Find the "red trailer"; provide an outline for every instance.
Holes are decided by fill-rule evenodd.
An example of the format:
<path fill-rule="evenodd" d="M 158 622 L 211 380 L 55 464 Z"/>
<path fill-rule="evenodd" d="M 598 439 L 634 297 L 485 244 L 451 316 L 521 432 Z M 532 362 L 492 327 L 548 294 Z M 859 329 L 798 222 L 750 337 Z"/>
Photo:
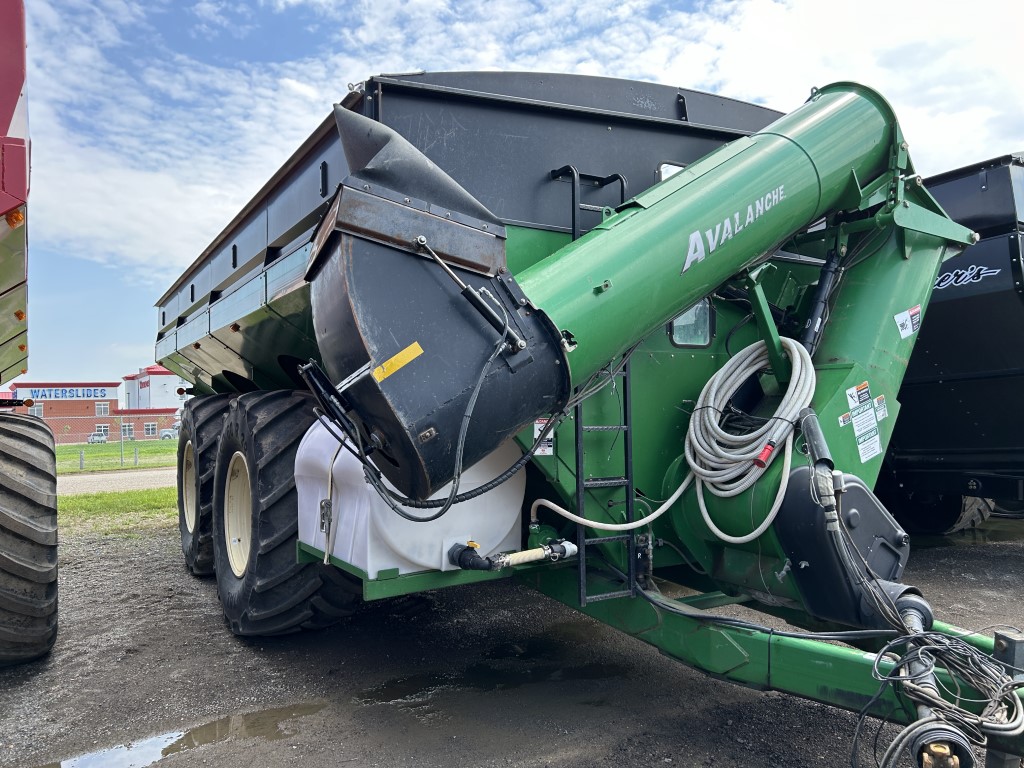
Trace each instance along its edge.
<path fill-rule="evenodd" d="M 57 632 L 57 526 L 54 440 L 51 431 L 40 419 L 0 409 L 0 665 L 25 661 L 44 655 L 52 648 Z M 26 91 L 25 8 L 22 0 L 0 0 L 0 386 L 26 371 L 28 355 L 27 326 L 27 248 L 30 153 Z M 7 408 L 25 403 L 16 399 L 2 403 Z"/>

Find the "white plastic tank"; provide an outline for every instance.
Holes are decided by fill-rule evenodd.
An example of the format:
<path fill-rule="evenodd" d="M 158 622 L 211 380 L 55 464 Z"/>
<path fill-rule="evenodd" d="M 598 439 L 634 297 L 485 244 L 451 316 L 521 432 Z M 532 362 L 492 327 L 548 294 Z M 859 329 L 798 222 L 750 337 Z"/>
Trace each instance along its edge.
<path fill-rule="evenodd" d="M 413 522 L 399 517 L 366 481 L 358 460 L 346 449 L 339 450 L 338 440 L 318 421 L 306 433 L 297 451 L 295 472 L 299 512 L 299 540 L 323 552 L 327 545 L 327 530 L 321 530 L 321 500 L 328 498 L 328 470 L 333 460 L 331 500 L 337 527 L 332 555 L 364 571 L 370 579 L 377 578 L 380 571 L 397 568 L 400 574 L 457 569 L 448 562 L 447 553 L 452 545 L 472 540 L 480 545 L 480 556 L 520 550 L 521 544 L 521 511 L 525 490 L 525 474 L 521 471 L 504 483 L 474 499 L 452 506 L 440 519 L 426 523 Z M 511 439 L 475 465 L 463 471 L 459 492 L 469 491 L 489 481 L 512 465 L 523 452 Z M 405 509 L 412 516 L 425 517 L 435 513 L 437 509 Z M 447 499 L 448 486 L 431 498 Z"/>

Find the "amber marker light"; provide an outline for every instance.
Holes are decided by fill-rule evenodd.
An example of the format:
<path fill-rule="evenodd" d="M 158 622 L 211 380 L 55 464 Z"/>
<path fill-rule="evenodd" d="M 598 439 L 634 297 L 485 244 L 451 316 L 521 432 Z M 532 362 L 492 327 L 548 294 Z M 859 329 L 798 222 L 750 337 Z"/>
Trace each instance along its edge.
<path fill-rule="evenodd" d="M 18 208 L 7 213 L 5 217 L 7 223 L 10 228 L 13 229 L 23 225 L 25 221 L 25 214 Z"/>
<path fill-rule="evenodd" d="M 15 319 L 20 322 L 24 321 L 26 317 L 26 312 L 22 310 L 18 310 L 14 312 Z"/>

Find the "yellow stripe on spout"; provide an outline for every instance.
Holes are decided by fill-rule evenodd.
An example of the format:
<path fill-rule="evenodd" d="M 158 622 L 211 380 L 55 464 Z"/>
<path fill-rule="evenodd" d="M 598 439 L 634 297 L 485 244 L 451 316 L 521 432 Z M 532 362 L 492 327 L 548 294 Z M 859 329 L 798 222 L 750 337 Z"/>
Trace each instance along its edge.
<path fill-rule="evenodd" d="M 413 360 L 423 354 L 423 350 L 418 342 L 414 342 L 374 369 L 372 376 L 379 383 L 389 376 L 393 374 Z"/>

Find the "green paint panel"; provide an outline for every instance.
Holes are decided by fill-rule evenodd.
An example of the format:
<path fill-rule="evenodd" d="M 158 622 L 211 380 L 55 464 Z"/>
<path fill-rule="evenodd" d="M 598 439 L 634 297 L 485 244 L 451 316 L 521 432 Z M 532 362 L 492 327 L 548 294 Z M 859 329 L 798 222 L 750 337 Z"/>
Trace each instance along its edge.
<path fill-rule="evenodd" d="M 781 691 L 856 712 L 863 710 L 879 690 L 879 682 L 872 677 L 875 654 L 847 646 L 816 640 L 781 636 L 771 632 L 720 625 L 656 608 L 644 600 L 623 598 L 591 604 L 581 610 L 576 603 L 575 571 L 564 569 L 545 569 L 519 575 L 519 579 L 544 593 L 602 622 L 634 635 L 677 660 L 733 682 L 757 689 Z M 916 718 L 916 712 L 895 695 L 890 686 L 870 707 L 869 712 L 877 717 L 889 716 L 894 722 L 907 723 Z M 1024 736 L 998 742 L 1000 748 L 1012 754 L 1024 754 Z M 956 629 L 936 622 L 935 631 L 960 634 Z M 955 689 L 951 681 L 940 673 L 939 680 L 947 691 Z M 884 661 L 879 664 L 883 672 L 891 669 L 891 663 Z"/>
<path fill-rule="evenodd" d="M 744 138 L 698 162 L 627 204 L 622 212 L 606 220 L 587 235 L 519 275 L 521 287 L 534 304 L 549 315 L 556 327 L 571 332 L 579 346 L 568 356 L 574 384 L 579 384 L 611 359 L 648 334 L 825 213 L 836 209 L 852 168 L 859 178 L 873 179 L 887 171 L 895 119 L 888 105 L 876 94 L 860 86 L 841 84 L 820 90 L 807 104 L 752 137 Z M 596 294 L 580 287 L 610 282 L 613 288 Z"/>
<path fill-rule="evenodd" d="M 369 601 L 449 587 L 491 581 L 510 577 L 514 574 L 510 568 L 495 572 L 458 570 L 454 571 L 430 571 L 421 573 L 398 575 L 397 570 L 392 574 L 381 571 L 379 579 L 368 579 L 366 572 L 331 555 L 329 563 L 363 580 L 363 598 Z M 297 559 L 301 562 L 323 562 L 324 552 L 302 542 L 297 542 Z"/>

